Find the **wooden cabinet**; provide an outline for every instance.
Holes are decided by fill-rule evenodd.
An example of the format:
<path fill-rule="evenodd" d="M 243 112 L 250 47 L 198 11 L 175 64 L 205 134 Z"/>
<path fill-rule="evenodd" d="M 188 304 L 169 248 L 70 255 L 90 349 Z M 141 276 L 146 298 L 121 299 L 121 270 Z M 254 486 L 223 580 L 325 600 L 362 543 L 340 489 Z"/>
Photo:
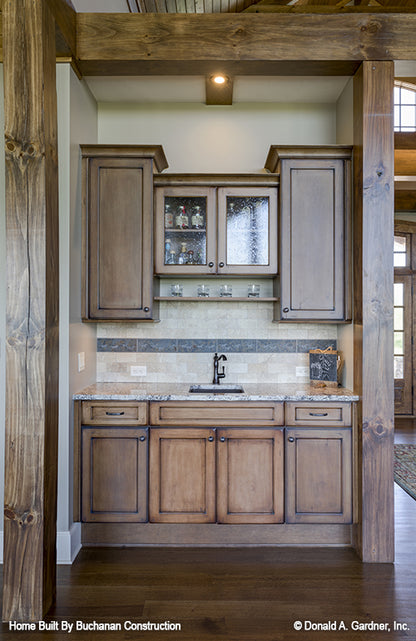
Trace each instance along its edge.
<path fill-rule="evenodd" d="M 287 523 L 350 523 L 352 519 L 352 473 L 351 428 L 300 428 L 286 428 L 285 441 L 285 484 L 286 504 L 285 511 Z"/>
<path fill-rule="evenodd" d="M 295 321 L 310 320 L 341 321 L 350 319 L 350 227 L 351 147 L 330 146 L 326 147 L 286 147 L 272 146 L 265 166 L 272 171 L 280 170 L 280 301 L 275 319 Z"/>
<path fill-rule="evenodd" d="M 103 427 L 83 427 L 82 432 L 82 521 L 87 522 L 147 522 L 147 488 L 148 468 L 147 463 L 148 441 L 148 432 L 147 428 Z"/>
<path fill-rule="evenodd" d="M 229 428 L 218 430 L 217 437 L 217 522 L 222 523 L 281 523 L 284 519 L 284 500 L 283 429 L 265 429 Z"/>
<path fill-rule="evenodd" d="M 151 428 L 149 465 L 150 469 L 149 486 L 149 520 L 153 522 L 177 523 L 283 523 L 283 433 L 281 429 L 239 428 L 220 429 L 217 434 L 214 428 L 171 427 L 167 428 Z"/>
<path fill-rule="evenodd" d="M 215 523 L 215 489 L 216 485 L 215 474 L 215 430 L 204 428 L 152 428 L 150 433 L 149 520 L 153 522 L 172 523 Z"/>
<path fill-rule="evenodd" d="M 215 185 L 215 178 L 205 177 L 206 185 L 201 184 L 203 176 L 187 176 L 187 184 L 183 184 L 185 177 L 167 175 L 156 182 L 155 199 L 156 241 L 156 273 L 161 274 L 262 275 L 276 274 L 277 268 L 277 200 L 276 177 L 265 176 L 254 185 L 249 185 L 250 179 L 246 177 L 244 186 L 235 186 L 244 182 L 241 177 L 228 178 L 229 185 Z M 227 182 L 223 175 L 222 182 Z M 169 179 L 172 184 L 165 184 Z"/>
<path fill-rule="evenodd" d="M 82 146 L 83 186 L 83 286 L 82 315 L 84 320 L 152 320 L 158 315 L 153 300 L 153 173 L 168 166 L 161 146 Z"/>

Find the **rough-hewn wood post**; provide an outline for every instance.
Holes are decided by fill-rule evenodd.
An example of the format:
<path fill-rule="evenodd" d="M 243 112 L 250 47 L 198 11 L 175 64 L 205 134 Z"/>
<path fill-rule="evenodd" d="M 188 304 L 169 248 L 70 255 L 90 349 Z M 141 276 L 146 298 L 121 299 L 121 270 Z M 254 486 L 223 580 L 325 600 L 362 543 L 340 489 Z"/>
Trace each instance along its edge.
<path fill-rule="evenodd" d="M 55 591 L 57 442 L 58 434 L 58 211 L 57 122 L 55 67 L 55 23 L 48 3 L 43 0 L 3 0 L 3 40 L 5 107 L 7 284 L 5 494 L 3 620 L 34 621 L 41 619 L 53 600 Z"/>
<path fill-rule="evenodd" d="M 355 530 L 355 545 L 363 560 L 370 562 L 392 562 L 394 558 L 393 462 L 394 405 L 393 400 L 393 252 L 394 186 L 393 91 L 393 61 L 379 62 L 363 62 L 354 78 L 354 377 L 354 388 L 362 397 L 359 410 L 358 443 L 358 493 L 360 521 Z"/>

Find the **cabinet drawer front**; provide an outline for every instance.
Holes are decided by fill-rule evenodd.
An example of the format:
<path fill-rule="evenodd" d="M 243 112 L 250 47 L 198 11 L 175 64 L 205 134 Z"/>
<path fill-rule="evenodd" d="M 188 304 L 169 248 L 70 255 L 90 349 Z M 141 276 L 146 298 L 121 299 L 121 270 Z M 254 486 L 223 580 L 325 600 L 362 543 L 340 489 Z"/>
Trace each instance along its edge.
<path fill-rule="evenodd" d="M 150 403 L 150 424 L 155 425 L 210 426 L 276 426 L 284 424 L 284 416 L 283 403 L 275 402 L 221 402 L 169 401 L 171 402 Z"/>
<path fill-rule="evenodd" d="M 342 427 L 351 425 L 351 403 L 339 403 L 335 402 L 321 403 L 300 403 L 286 403 L 285 414 L 285 424 L 289 426 L 327 426 Z"/>
<path fill-rule="evenodd" d="M 147 425 L 147 402 L 104 401 L 84 401 L 82 404 L 82 423 L 85 425 Z"/>

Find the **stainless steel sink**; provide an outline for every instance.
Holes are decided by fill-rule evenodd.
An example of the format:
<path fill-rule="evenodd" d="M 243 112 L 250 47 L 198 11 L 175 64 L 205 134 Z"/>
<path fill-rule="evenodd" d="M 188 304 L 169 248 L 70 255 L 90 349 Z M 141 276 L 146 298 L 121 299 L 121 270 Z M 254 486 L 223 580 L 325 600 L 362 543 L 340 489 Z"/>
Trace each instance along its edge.
<path fill-rule="evenodd" d="M 189 389 L 189 393 L 215 394 L 226 394 L 243 393 L 244 391 L 243 386 L 236 384 L 222 384 L 224 385 L 216 384 L 201 384 L 199 385 L 191 385 Z"/>

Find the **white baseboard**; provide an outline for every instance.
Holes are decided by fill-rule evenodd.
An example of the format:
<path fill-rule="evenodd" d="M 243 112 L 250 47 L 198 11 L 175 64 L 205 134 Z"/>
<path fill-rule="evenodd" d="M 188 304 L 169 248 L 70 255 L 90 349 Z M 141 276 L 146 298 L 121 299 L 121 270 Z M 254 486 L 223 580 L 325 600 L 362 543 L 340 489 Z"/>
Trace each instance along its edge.
<path fill-rule="evenodd" d="M 71 527 L 70 531 L 65 531 L 57 532 L 57 564 L 72 564 L 81 548 L 81 523 L 74 523 Z M 3 563 L 3 531 L 0 531 L 0 563 Z"/>

